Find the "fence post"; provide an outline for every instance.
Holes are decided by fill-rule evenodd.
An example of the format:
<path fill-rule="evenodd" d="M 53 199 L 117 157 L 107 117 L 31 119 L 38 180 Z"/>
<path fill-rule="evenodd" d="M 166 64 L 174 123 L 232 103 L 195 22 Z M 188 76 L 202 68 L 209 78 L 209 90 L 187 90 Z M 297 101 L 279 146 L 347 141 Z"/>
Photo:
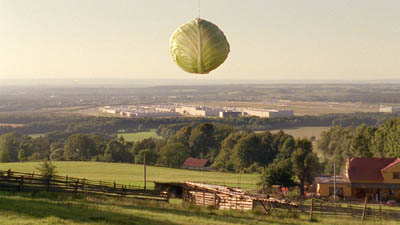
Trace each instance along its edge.
<path fill-rule="evenodd" d="M 362 221 L 363 223 L 365 216 L 366 212 L 367 202 L 368 196 L 366 195 L 365 197 L 364 208 L 363 207 Z"/>
<path fill-rule="evenodd" d="M 11 175 L 11 170 L 10 168 L 7 172 L 7 178 L 9 179 Z"/>
<path fill-rule="evenodd" d="M 47 187 L 46 191 L 49 191 L 51 182 L 51 178 L 52 176 L 51 175 L 47 177 Z"/>
<path fill-rule="evenodd" d="M 314 194 L 312 194 L 311 204 L 310 209 L 310 221 L 314 221 L 313 217 L 313 213 L 314 201 Z"/>
<path fill-rule="evenodd" d="M 22 191 L 23 189 L 24 178 L 25 177 L 21 176 L 19 185 L 18 190 L 18 191 Z"/>
<path fill-rule="evenodd" d="M 114 184 L 113 187 L 115 191 L 116 188 L 116 183 L 114 179 Z"/>
<path fill-rule="evenodd" d="M 68 175 L 66 175 L 66 188 L 68 188 Z"/>
<path fill-rule="evenodd" d="M 79 179 L 77 179 L 75 185 L 75 195 L 77 193 L 78 189 Z"/>
<path fill-rule="evenodd" d="M 322 201 L 320 201 L 320 215 L 324 214 L 323 213 L 323 210 Z"/>
<path fill-rule="evenodd" d="M 83 178 L 82 186 L 81 190 L 82 188 L 82 192 L 84 190 L 85 180 L 87 179 Z"/>
<path fill-rule="evenodd" d="M 33 183 L 34 173 L 34 172 L 33 170 L 31 177 L 31 183 Z"/>
<path fill-rule="evenodd" d="M 351 205 L 349 205 L 351 217 L 353 217 L 352 203 L 352 201 L 350 197 L 350 201 L 349 204 Z"/>

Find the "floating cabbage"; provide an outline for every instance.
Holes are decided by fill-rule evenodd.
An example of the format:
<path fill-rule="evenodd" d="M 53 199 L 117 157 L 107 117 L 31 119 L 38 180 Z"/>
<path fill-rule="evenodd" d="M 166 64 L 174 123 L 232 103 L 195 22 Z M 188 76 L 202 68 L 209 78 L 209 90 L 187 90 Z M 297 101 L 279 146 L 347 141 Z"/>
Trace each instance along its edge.
<path fill-rule="evenodd" d="M 179 27 L 171 37 L 170 50 L 174 61 L 184 70 L 189 73 L 206 74 L 220 66 L 227 58 L 230 51 L 230 46 L 223 32 L 214 24 L 202 19 L 198 18 Z"/>

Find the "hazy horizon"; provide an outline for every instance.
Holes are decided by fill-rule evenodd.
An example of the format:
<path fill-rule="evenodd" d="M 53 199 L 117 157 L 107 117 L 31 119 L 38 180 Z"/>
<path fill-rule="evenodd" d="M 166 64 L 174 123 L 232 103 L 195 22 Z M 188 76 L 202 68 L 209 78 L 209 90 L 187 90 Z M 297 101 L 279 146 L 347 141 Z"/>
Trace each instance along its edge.
<path fill-rule="evenodd" d="M 359 81 L 390 81 L 400 79 L 400 7 L 400 1 L 394 0 L 356 0 L 350 1 L 340 0 L 328 2 L 315 0 L 301 1 L 280 1 L 254 0 L 250 2 L 235 0 L 202 0 L 202 18 L 212 21 L 224 31 L 231 45 L 232 51 L 226 63 L 209 75 L 192 75 L 184 72 L 172 61 L 169 51 L 169 43 L 170 37 L 177 27 L 197 17 L 197 0 L 184 1 L 180 0 L 84 0 L 0 0 L 0 80 L 32 80 L 117 79 L 136 80 L 146 79 L 161 80 L 187 80 L 195 82 L 232 81 L 328 81 L 332 80 Z"/>

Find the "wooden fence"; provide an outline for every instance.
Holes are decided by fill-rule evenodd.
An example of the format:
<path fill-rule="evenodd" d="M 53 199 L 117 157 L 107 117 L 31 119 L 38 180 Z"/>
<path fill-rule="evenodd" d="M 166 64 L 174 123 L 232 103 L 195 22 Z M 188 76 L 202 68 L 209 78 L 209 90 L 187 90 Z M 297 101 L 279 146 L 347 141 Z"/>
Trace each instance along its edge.
<path fill-rule="evenodd" d="M 99 181 L 63 176 L 53 176 L 49 177 L 40 175 L 40 174 L 16 172 L 10 170 L 6 171 L 0 171 L 0 190 L 21 191 L 29 192 L 30 191 L 68 192 L 69 193 L 85 193 L 98 194 L 112 196 L 120 196 L 144 199 L 164 201 L 168 201 L 168 196 L 166 193 L 155 190 L 150 190 L 142 189 L 138 186 L 124 185 L 113 182 Z"/>
<path fill-rule="evenodd" d="M 340 202 L 336 203 L 318 199 L 313 199 L 313 203 L 311 205 L 299 204 L 298 208 L 302 213 L 310 214 L 311 219 L 313 215 L 315 216 L 321 215 L 334 216 L 346 216 L 356 218 L 360 218 L 362 221 L 364 218 L 385 219 L 400 220 L 400 211 L 396 210 L 387 209 L 383 209 L 381 205 L 376 203 L 372 204 L 368 204 L 368 201 L 362 202 L 364 203 L 359 202 L 355 204 L 349 201 L 345 202 Z"/>

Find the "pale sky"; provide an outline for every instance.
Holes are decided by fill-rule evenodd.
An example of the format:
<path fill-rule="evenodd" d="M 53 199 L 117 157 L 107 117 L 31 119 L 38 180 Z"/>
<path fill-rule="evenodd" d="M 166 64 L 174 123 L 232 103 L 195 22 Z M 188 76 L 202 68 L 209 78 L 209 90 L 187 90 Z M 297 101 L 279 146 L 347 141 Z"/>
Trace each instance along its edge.
<path fill-rule="evenodd" d="M 0 79 L 46 79 L 111 78 L 134 79 L 241 79 L 269 80 L 300 79 L 331 79 L 361 80 L 368 79 L 400 79 L 400 0 L 201 0 L 201 17 L 218 25 L 225 33 L 231 45 L 231 53 L 224 64 L 209 75 L 192 75 L 183 71 L 173 62 L 169 52 L 169 41 L 172 34 L 179 26 L 197 17 L 197 0 L 0 0 Z"/>

